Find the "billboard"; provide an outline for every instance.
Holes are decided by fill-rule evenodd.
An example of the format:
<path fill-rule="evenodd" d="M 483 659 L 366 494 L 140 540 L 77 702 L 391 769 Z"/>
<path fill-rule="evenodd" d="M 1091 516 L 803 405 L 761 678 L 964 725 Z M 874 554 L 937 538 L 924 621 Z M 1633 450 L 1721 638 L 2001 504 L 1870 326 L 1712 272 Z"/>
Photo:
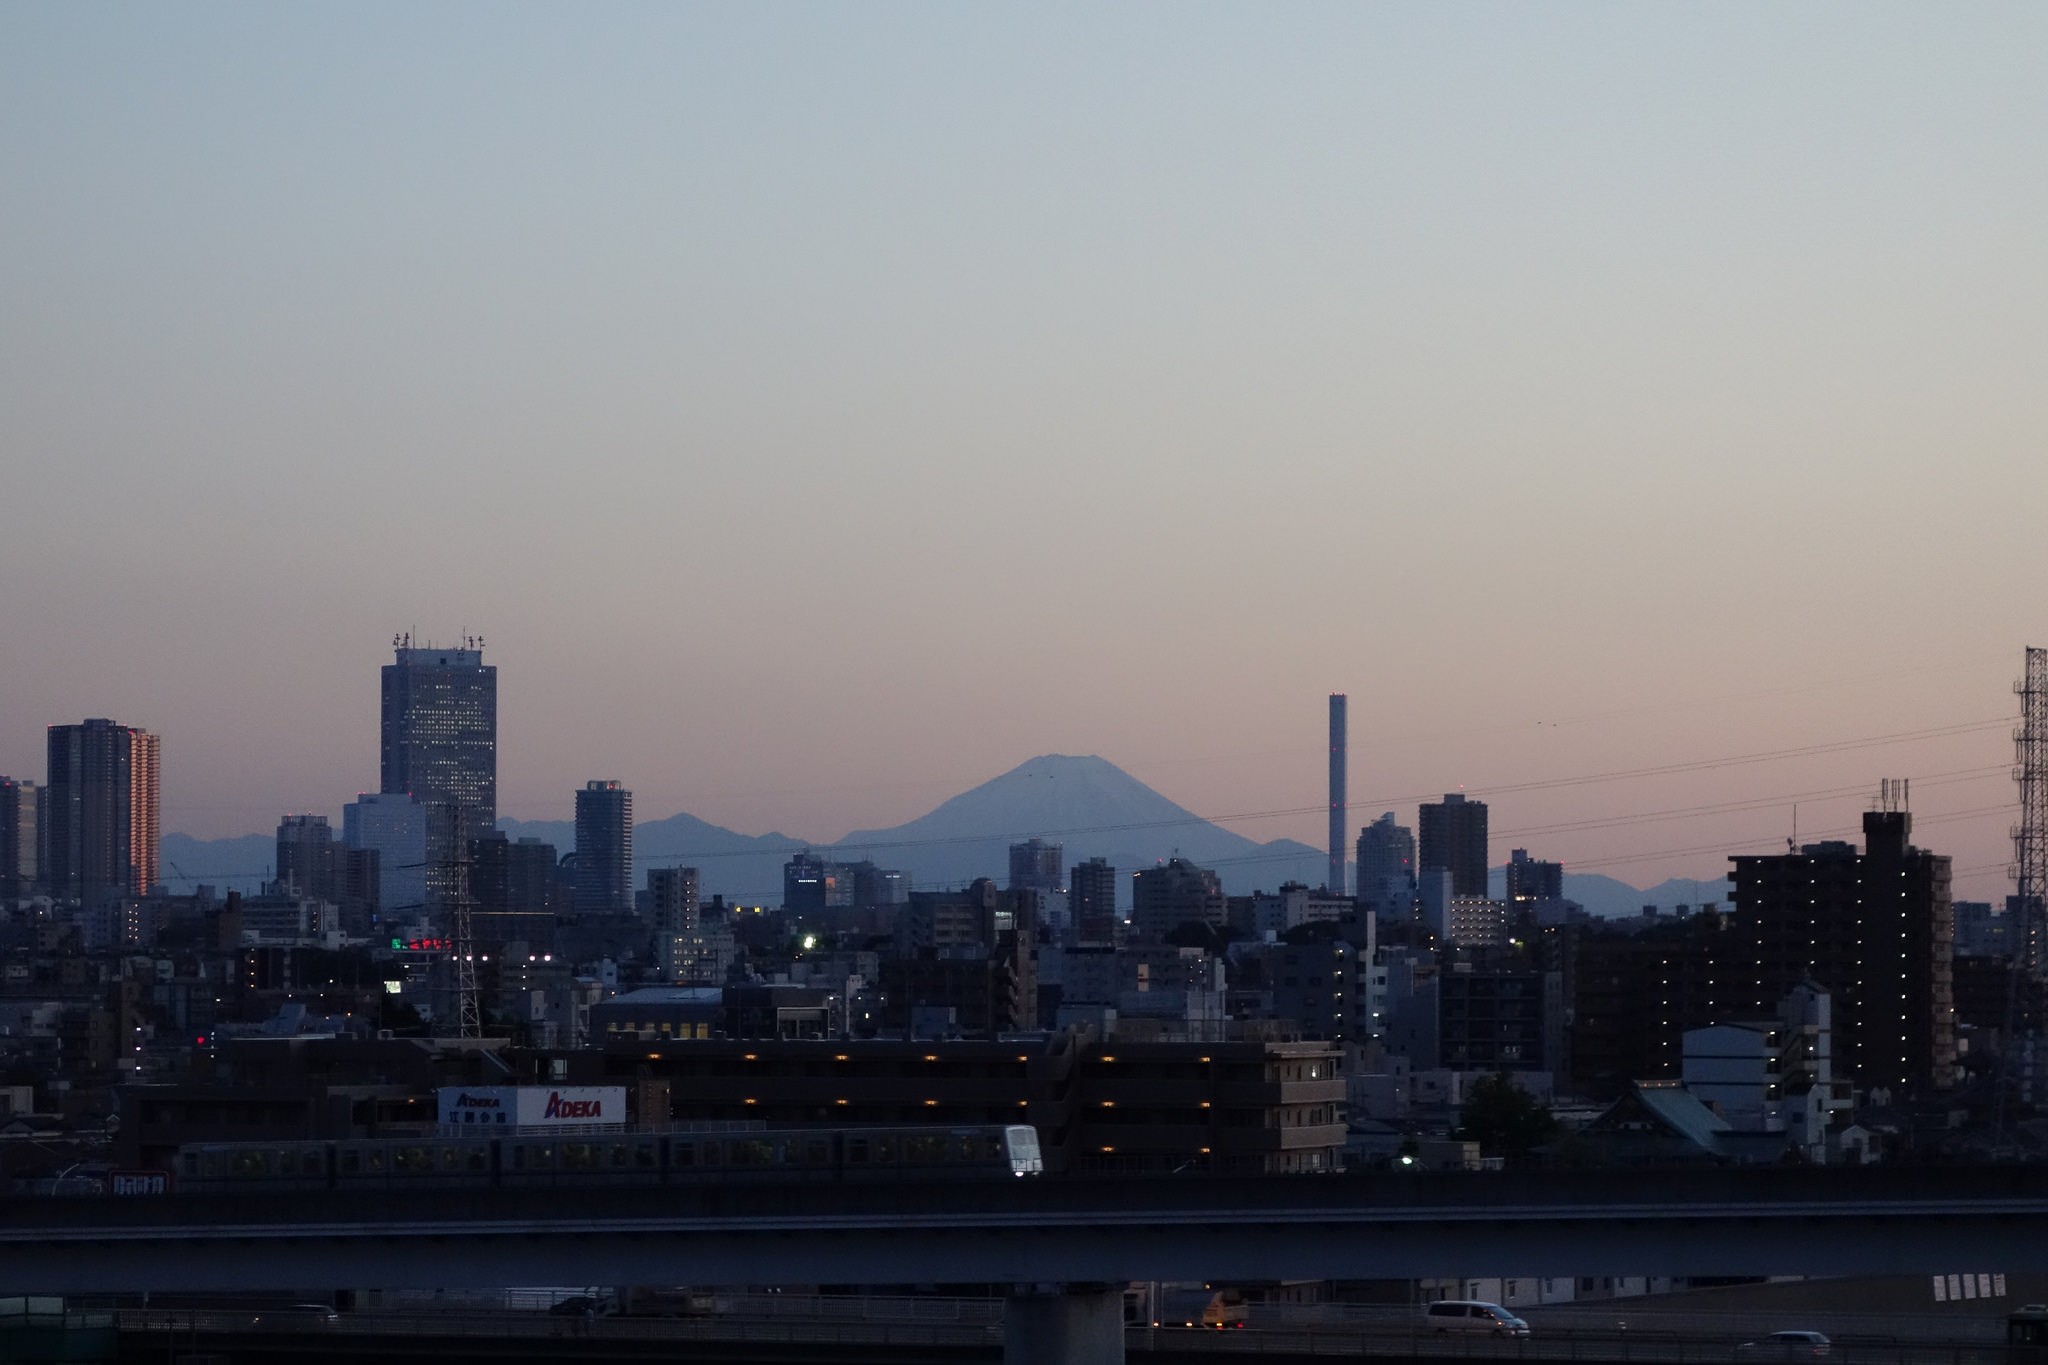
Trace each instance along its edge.
<path fill-rule="evenodd" d="M 444 1087 L 439 1089 L 439 1122 L 446 1133 L 617 1129 L 626 1123 L 625 1087 L 520 1086 L 516 1087 Z"/>

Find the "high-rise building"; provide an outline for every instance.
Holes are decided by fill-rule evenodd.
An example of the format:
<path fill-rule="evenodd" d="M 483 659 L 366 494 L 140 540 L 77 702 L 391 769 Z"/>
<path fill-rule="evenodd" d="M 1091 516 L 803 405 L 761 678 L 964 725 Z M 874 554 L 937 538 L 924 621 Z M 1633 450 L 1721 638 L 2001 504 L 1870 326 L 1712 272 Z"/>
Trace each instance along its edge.
<path fill-rule="evenodd" d="M 1326 888 L 1338 897 L 1346 893 L 1346 843 L 1348 831 L 1348 757 L 1347 714 L 1348 702 L 1346 694 L 1330 694 L 1329 699 L 1329 775 L 1328 870 Z"/>
<path fill-rule="evenodd" d="M 1420 805 L 1418 863 L 1419 869 L 1442 868 L 1451 873 L 1451 891 L 1455 896 L 1484 898 L 1488 893 L 1488 809 L 1484 802 L 1469 800 L 1461 793 L 1448 793 L 1441 802 Z"/>
<path fill-rule="evenodd" d="M 1064 890 L 1064 862 L 1063 845 L 1034 838 L 1009 846 L 1009 888 L 1054 891 Z"/>
<path fill-rule="evenodd" d="M 1557 900 L 1562 898 L 1562 864 L 1530 859 L 1526 849 L 1514 849 L 1506 869 L 1505 895 L 1508 901 Z"/>
<path fill-rule="evenodd" d="M 426 811 L 412 796 L 402 793 L 364 793 L 344 808 L 343 841 L 352 850 L 375 850 L 379 867 L 375 907 L 380 920 L 404 923 L 419 920 L 426 909 L 428 848 Z"/>
<path fill-rule="evenodd" d="M 629 913 L 633 908 L 632 873 L 632 794 L 617 780 L 589 781 L 575 796 L 575 908 L 578 914 Z"/>
<path fill-rule="evenodd" d="M 92 902 L 109 895 L 143 895 L 158 881 L 160 737 L 104 719 L 89 719 L 81 724 L 48 727 L 48 766 L 41 838 L 47 864 L 42 870 L 44 881 L 56 897 Z"/>
<path fill-rule="evenodd" d="M 655 958 L 665 978 L 678 984 L 723 985 L 735 954 L 735 945 L 729 922 L 722 911 L 707 913 L 701 904 L 699 869 L 687 867 L 649 868 L 648 886 Z"/>
<path fill-rule="evenodd" d="M 331 832 L 326 815 L 288 814 L 281 819 L 276 832 L 275 879 L 284 895 L 334 900 L 334 862 Z"/>
<path fill-rule="evenodd" d="M 1911 816 L 1887 794 L 1882 808 L 1864 814 L 1865 852 L 1837 840 L 1804 846 L 1796 854 L 1734 857 L 1735 926 L 1743 951 L 1729 955 L 1747 968 L 1740 1003 L 1750 1010 L 1766 1010 L 1808 977 L 1832 994 L 1835 1062 L 1857 1085 L 1942 1090 L 1954 1084 L 1956 1049 L 1952 965 L 1954 934 L 1950 859 L 1910 845 Z"/>
<path fill-rule="evenodd" d="M 27 896 L 38 881 L 38 789 L 33 782 L 0 776 L 0 899 Z"/>
<path fill-rule="evenodd" d="M 1068 909 L 1077 941 L 1088 943 L 1107 944 L 1114 942 L 1119 919 L 1117 912 L 1117 871 L 1104 858 L 1096 857 L 1073 866 L 1070 871 Z"/>
<path fill-rule="evenodd" d="M 1214 928 L 1227 922 L 1227 901 L 1216 873 L 1175 856 L 1163 864 L 1134 873 L 1132 926 L 1138 935 L 1156 943 L 1184 923 L 1194 922 Z"/>
<path fill-rule="evenodd" d="M 396 642 L 396 661 L 382 669 L 381 793 L 411 795 L 427 815 L 426 886 L 429 904 L 437 910 L 453 902 L 470 840 L 485 837 L 496 827 L 496 668 L 483 664 L 481 639 L 466 639 L 462 648 L 413 647 L 407 635 Z"/>
<path fill-rule="evenodd" d="M 478 945 L 500 952 L 505 944 L 524 943 L 529 952 L 547 952 L 553 949 L 556 923 L 553 899 L 555 860 L 553 847 L 531 837 L 512 842 L 502 831 L 494 831 L 487 837 L 472 841 L 469 852 L 473 934 Z"/>
<path fill-rule="evenodd" d="M 1405 920 L 1412 917 L 1416 892 L 1416 846 L 1413 831 L 1398 825 L 1393 812 L 1387 812 L 1360 831 L 1356 851 L 1357 896 L 1360 904 L 1386 919 Z"/>

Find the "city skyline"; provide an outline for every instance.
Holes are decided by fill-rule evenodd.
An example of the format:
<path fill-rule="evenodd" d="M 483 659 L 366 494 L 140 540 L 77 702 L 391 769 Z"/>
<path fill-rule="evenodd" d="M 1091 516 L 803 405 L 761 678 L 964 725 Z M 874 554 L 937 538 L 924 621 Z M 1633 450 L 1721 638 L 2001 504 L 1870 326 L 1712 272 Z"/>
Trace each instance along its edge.
<path fill-rule="evenodd" d="M 816 839 L 896 823 L 1037 753 L 1100 754 L 1205 816 L 1320 807 L 1326 718 L 1304 696 L 1350 696 L 1352 831 L 1418 793 L 1479 793 L 1540 851 L 1641 882 L 1718 872 L 1719 853 L 1780 847 L 1792 821 L 1846 829 L 1879 774 L 1914 774 L 1922 828 L 1978 899 L 2003 885 L 2013 659 L 2046 628 L 2033 592 L 2048 563 L 2030 516 L 2048 490 L 2033 361 L 2048 340 L 2039 155 L 2048 103 L 2030 64 L 2048 20 L 2030 7 L 1663 11 L 1312 9 L 957 14 L 938 9 L 623 11 L 596 25 L 515 9 L 480 43 L 457 9 L 334 18 L 234 5 L 124 15 L 25 5 L 0 12 L 0 170 L 16 188 L 0 282 L 0 437 L 11 458 L 0 532 L 9 685 L 0 699 L 0 772 L 35 779 L 46 725 L 117 715 L 164 736 L 163 827 L 205 838 L 254 833 L 379 787 L 363 661 L 393 630 L 487 635 L 506 674 L 499 808 L 523 819 L 563 819 L 590 773 L 618 774 L 643 810 Z M 1979 724 L 1909 744 L 1510 796 L 1501 787 Z M 1326 845 L 1315 810 L 1234 828 Z M 1590 822 L 1751 803 L 1648 827 Z M 1298 540 L 1311 514 L 1323 528 L 1312 573 Z"/>

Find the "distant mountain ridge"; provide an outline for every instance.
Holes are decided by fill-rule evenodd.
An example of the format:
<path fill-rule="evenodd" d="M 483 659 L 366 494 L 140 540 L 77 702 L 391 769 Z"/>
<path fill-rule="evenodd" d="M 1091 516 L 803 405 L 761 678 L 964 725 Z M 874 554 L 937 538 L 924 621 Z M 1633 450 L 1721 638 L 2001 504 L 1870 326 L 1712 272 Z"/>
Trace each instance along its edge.
<path fill-rule="evenodd" d="M 1197 816 L 1099 756 L 1042 755 L 942 803 L 925 814 L 895 827 L 855 831 L 837 842 L 809 841 L 777 832 L 754 837 L 682 813 L 634 825 L 635 886 L 644 885 L 647 868 L 685 863 L 701 868 L 703 892 L 743 904 L 779 904 L 784 862 L 801 849 L 840 861 L 867 860 L 906 872 L 917 889 L 962 885 L 982 876 L 1007 881 L 1009 845 L 1034 836 L 1063 844 L 1067 866 L 1100 856 L 1125 875 L 1177 855 L 1216 871 L 1230 895 L 1275 888 L 1287 880 L 1319 885 L 1327 875 L 1326 853 L 1295 839 L 1259 842 Z M 181 892 L 198 882 L 250 892 L 271 873 L 275 839 L 261 834 L 206 841 L 172 833 L 163 839 L 165 881 Z M 1725 901 L 1733 893 L 1726 882 L 1671 880 L 1645 891 L 1603 875 L 1566 873 L 1564 893 L 1603 918 L 1636 915 L 1642 906 Z M 497 825 L 509 838 L 537 837 L 565 854 L 574 849 L 573 821 L 523 821 L 504 816 Z"/>

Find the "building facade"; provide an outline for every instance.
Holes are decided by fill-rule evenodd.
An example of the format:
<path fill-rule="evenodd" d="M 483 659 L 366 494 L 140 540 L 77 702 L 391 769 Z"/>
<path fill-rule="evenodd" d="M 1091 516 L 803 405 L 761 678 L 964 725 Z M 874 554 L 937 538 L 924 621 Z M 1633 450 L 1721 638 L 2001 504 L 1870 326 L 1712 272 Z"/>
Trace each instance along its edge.
<path fill-rule="evenodd" d="M 381 793 L 411 795 L 426 812 L 427 842 L 424 876 L 428 904 L 436 910 L 451 904 L 461 885 L 469 840 L 486 837 L 496 826 L 496 669 L 482 662 L 481 641 L 469 640 L 459 649 L 414 648 L 404 636 L 397 646 L 395 662 L 382 669 Z"/>
<path fill-rule="evenodd" d="M 1362 829 L 1356 844 L 1357 898 L 1361 907 L 1368 908 L 1383 918 L 1405 920 L 1412 916 L 1416 891 L 1416 841 L 1412 831 L 1397 824 L 1394 812 L 1386 812 L 1376 821 Z"/>
<path fill-rule="evenodd" d="M 1440 803 L 1425 803 L 1419 807 L 1418 865 L 1422 869 L 1440 868 L 1449 871 L 1453 896 L 1483 898 L 1488 895 L 1488 807 L 1482 802 L 1470 800 L 1461 793 L 1448 793 Z"/>
<path fill-rule="evenodd" d="M 0 776 L 0 899 L 27 896 L 38 882 L 38 789 L 32 781 Z"/>
<path fill-rule="evenodd" d="M 578 914 L 630 913 L 634 908 L 632 869 L 633 795 L 617 780 L 588 781 L 575 795 L 575 909 Z"/>
<path fill-rule="evenodd" d="M 1226 924 L 1228 907 L 1217 873 L 1175 856 L 1161 865 L 1139 871 L 1133 877 L 1133 931 L 1140 936 L 1157 942 L 1183 924 L 1193 922 L 1213 928 Z"/>
<path fill-rule="evenodd" d="M 1031 889 L 1051 892 L 1065 889 L 1063 845 L 1034 838 L 1009 846 L 1009 888 L 1014 889 Z"/>
<path fill-rule="evenodd" d="M 1117 869 L 1102 858 L 1095 857 L 1070 868 L 1068 909 L 1076 941 L 1085 943 L 1114 944 L 1120 922 L 1117 907 Z"/>
<path fill-rule="evenodd" d="M 1903 810 L 1881 809 L 1864 814 L 1865 852 L 1840 841 L 1806 845 L 1797 854 L 1733 857 L 1737 922 L 1747 966 L 1739 1003 L 1750 1013 L 1766 1013 L 1807 976 L 1831 994 L 1835 1067 L 1857 1084 L 1907 1090 L 1947 1089 L 1955 1083 L 1956 1045 L 1952 966 L 1954 934 L 1950 859 L 1910 845 L 1911 816 Z"/>
<path fill-rule="evenodd" d="M 41 869 L 44 882 L 57 898 L 91 902 L 110 895 L 144 895 L 158 882 L 160 747 L 158 736 L 105 719 L 89 719 L 79 725 L 51 726 L 48 732 L 48 763 L 40 835 L 46 865 Z"/>
<path fill-rule="evenodd" d="M 426 910 L 428 848 L 426 811 L 412 796 L 402 793 L 364 793 L 344 808 L 343 841 L 352 850 L 375 850 L 380 868 L 375 904 L 380 920 L 404 922 L 418 920 Z"/>
<path fill-rule="evenodd" d="M 1547 900 L 1559 900 L 1563 898 L 1562 864 L 1531 859 L 1526 849 L 1514 849 L 1506 868 L 1505 896 L 1509 902 L 1521 902 Z"/>

